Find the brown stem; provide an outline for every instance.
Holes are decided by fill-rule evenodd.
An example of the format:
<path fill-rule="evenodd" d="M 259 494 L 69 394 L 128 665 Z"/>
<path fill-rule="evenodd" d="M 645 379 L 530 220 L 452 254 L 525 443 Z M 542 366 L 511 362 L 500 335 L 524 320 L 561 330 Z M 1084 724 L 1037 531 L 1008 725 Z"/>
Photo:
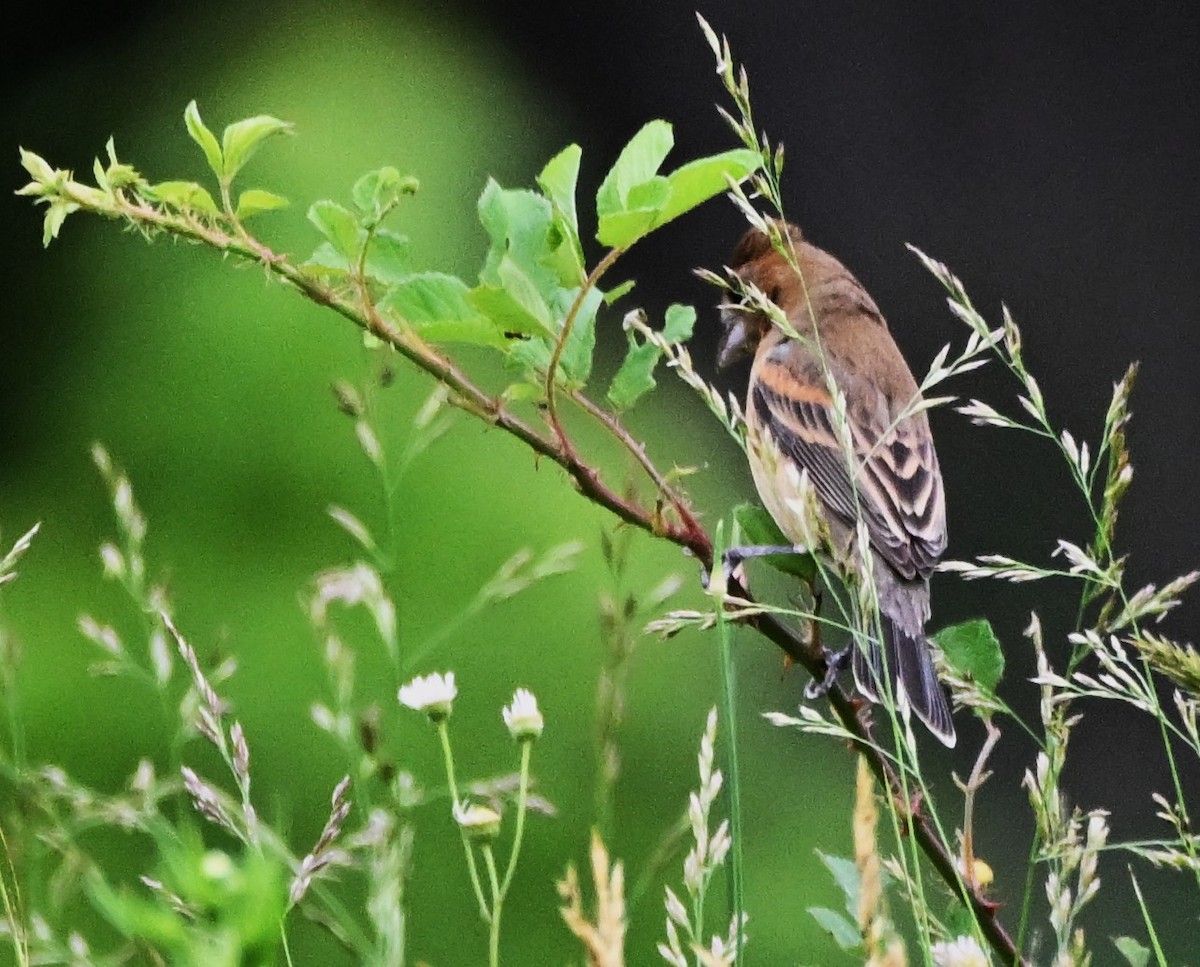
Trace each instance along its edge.
<path fill-rule="evenodd" d="M 658 494 L 674 509 L 683 528 L 690 534 L 697 534 L 703 530 L 688 502 L 666 479 L 646 453 L 645 444 L 635 439 L 619 420 L 576 389 L 569 394 L 574 402 L 619 441 L 644 470 L 657 489 Z"/>
<path fill-rule="evenodd" d="M 568 339 L 572 331 L 576 319 L 588 294 L 598 284 L 599 280 L 624 252 L 622 248 L 612 248 L 601 260 L 587 277 L 566 316 L 561 330 L 558 335 L 547 369 L 545 388 L 547 418 L 558 438 L 560 443 L 568 452 L 572 451 L 572 445 L 564 430 L 558 417 L 556 397 L 556 387 L 557 371 Z"/>

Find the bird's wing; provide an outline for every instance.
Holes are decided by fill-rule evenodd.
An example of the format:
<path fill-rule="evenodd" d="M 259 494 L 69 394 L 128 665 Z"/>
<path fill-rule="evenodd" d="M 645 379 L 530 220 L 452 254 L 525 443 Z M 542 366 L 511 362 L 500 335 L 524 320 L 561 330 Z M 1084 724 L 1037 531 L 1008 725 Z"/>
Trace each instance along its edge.
<path fill-rule="evenodd" d="M 828 509 L 850 527 L 859 516 L 866 522 L 873 546 L 898 573 L 907 578 L 929 575 L 946 547 L 946 535 L 943 484 L 927 421 L 911 417 L 892 426 L 864 408 L 851 408 L 847 415 L 853 439 L 857 472 L 852 483 L 846 457 L 835 428 L 833 402 L 825 386 L 802 378 L 774 351 L 760 365 L 752 391 L 755 415 L 782 453 L 807 470 L 819 497 Z"/>

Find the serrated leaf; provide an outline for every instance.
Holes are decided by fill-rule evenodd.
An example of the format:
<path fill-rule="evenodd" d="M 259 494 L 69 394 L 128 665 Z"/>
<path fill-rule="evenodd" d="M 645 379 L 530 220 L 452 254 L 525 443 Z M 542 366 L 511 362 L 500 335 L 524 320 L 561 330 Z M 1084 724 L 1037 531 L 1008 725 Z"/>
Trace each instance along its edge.
<path fill-rule="evenodd" d="M 1133 938 L 1126 936 L 1112 938 L 1113 944 L 1131 967 L 1145 967 L 1149 962 L 1151 951 Z"/>
<path fill-rule="evenodd" d="M 529 190 L 505 189 L 490 178 L 477 204 L 479 218 L 492 243 L 480 279 L 488 284 L 500 284 L 496 272 L 501 259 L 508 255 L 534 278 L 540 288 L 555 286 L 554 274 L 542 263 L 550 254 L 548 235 L 553 213 L 550 202 L 540 194 Z"/>
<path fill-rule="evenodd" d="M 359 226 L 358 221 L 352 213 L 340 205 L 330 200 L 314 202 L 307 214 L 308 220 L 318 229 L 340 254 L 353 261 L 358 258 L 365 233 Z"/>
<path fill-rule="evenodd" d="M 651 343 L 637 343 L 630 333 L 629 346 L 626 355 L 612 381 L 606 395 L 610 403 L 617 409 L 627 409 L 657 385 L 653 373 L 661 356 L 660 350 Z"/>
<path fill-rule="evenodd" d="M 519 265 L 512 257 L 506 255 L 500 259 L 497 268 L 497 276 L 504 290 L 529 318 L 533 320 L 540 330 L 553 335 L 554 329 L 549 308 L 537 285 L 524 266 Z"/>
<path fill-rule="evenodd" d="M 324 276 L 348 274 L 351 268 L 350 261 L 340 253 L 328 242 L 322 242 L 314 251 L 307 261 L 303 263 L 301 267 L 311 274 Z"/>
<path fill-rule="evenodd" d="M 553 343 L 546 337 L 535 337 L 511 342 L 508 351 L 508 362 L 522 371 L 529 383 L 536 383 L 544 379 L 553 350 Z"/>
<path fill-rule="evenodd" d="M 733 515 L 747 546 L 759 547 L 776 546 L 788 546 L 794 543 L 785 536 L 769 513 L 760 505 L 748 502 L 737 505 L 733 510 Z M 763 556 L 762 560 L 772 567 L 784 573 L 798 577 L 807 582 L 815 580 L 817 572 L 816 561 L 809 552 Z"/>
<path fill-rule="evenodd" d="M 941 630 L 931 638 L 943 652 L 949 664 L 962 674 L 971 678 L 985 691 L 994 692 L 1003 674 L 1005 663 L 1002 649 L 989 621 L 985 619 L 972 619 Z"/>
<path fill-rule="evenodd" d="M 556 383 L 569 389 L 582 387 L 590 376 L 595 340 L 595 316 L 602 299 L 597 290 L 593 289 L 580 308 L 562 353 L 556 375 Z M 554 351 L 555 340 L 544 336 L 535 337 L 510 343 L 508 353 L 510 362 L 524 370 L 532 383 L 544 378 Z M 566 296 L 574 297 L 575 292 L 566 292 Z"/>
<path fill-rule="evenodd" d="M 377 229 L 371 237 L 364 270 L 366 275 L 386 285 L 397 283 L 412 275 L 410 252 L 411 248 L 409 240 L 406 236 L 383 229 Z"/>
<path fill-rule="evenodd" d="M 287 199 L 268 191 L 257 189 L 248 189 L 240 194 L 238 200 L 235 213 L 240 220 L 262 212 L 286 208 L 289 204 Z"/>
<path fill-rule="evenodd" d="M 477 320 L 481 316 L 467 300 L 468 288 L 460 278 L 444 273 L 429 272 L 412 275 L 392 287 L 380 304 L 396 312 L 406 321 L 415 326 L 427 322 L 441 320 Z"/>
<path fill-rule="evenodd" d="M 419 189 L 419 183 L 416 178 L 401 175 L 398 170 L 390 166 L 387 166 L 367 173 L 358 179 L 352 189 L 352 198 L 356 206 L 362 211 L 380 217 L 397 204 L 402 197 L 413 194 Z"/>
<path fill-rule="evenodd" d="M 381 311 L 399 318 L 412 327 L 423 338 L 433 342 L 464 342 L 501 348 L 507 344 L 494 323 L 476 309 L 468 299 L 469 289 L 462 280 L 447 274 L 430 272 L 412 275 L 392 287 L 378 305 Z"/>
<path fill-rule="evenodd" d="M 190 137 L 199 145 L 203 152 L 210 168 L 218 178 L 222 178 L 224 173 L 224 162 L 221 148 L 215 136 L 204 124 L 201 118 L 196 101 L 192 99 L 185 110 L 185 125 Z"/>
<path fill-rule="evenodd" d="M 664 224 L 715 196 L 727 191 L 729 178 L 739 183 L 761 165 L 761 156 L 756 152 L 746 149 L 735 149 L 720 154 L 698 159 L 682 166 L 667 177 L 669 196 L 662 208 L 661 219 L 658 224 Z"/>
<path fill-rule="evenodd" d="M 695 308 L 689 305 L 677 304 L 671 304 L 665 314 L 663 337 L 670 342 L 675 343 L 684 342 L 691 338 L 697 316 Z"/>
<path fill-rule="evenodd" d="M 597 213 L 600 218 L 629 209 L 628 201 L 630 190 L 654 177 L 674 144 L 672 128 L 668 121 L 654 120 L 643 126 L 623 149 L 598 190 L 596 200 Z"/>
<path fill-rule="evenodd" d="M 506 290 L 500 286 L 480 285 L 468 291 L 468 300 L 479 312 L 490 318 L 499 331 L 523 335 L 546 335 L 548 330 L 533 316 Z"/>
<path fill-rule="evenodd" d="M 149 197 L 179 210 L 200 212 L 209 215 L 218 215 L 219 211 L 214 200 L 208 191 L 197 183 L 184 181 L 169 181 L 149 186 L 144 191 Z"/>
<path fill-rule="evenodd" d="M 862 935 L 856 923 L 852 921 L 842 914 L 827 908 L 817 907 L 811 907 L 806 910 L 831 936 L 840 949 L 844 951 L 854 950 L 862 944 Z"/>
<path fill-rule="evenodd" d="M 293 126 L 289 123 L 268 115 L 259 115 L 230 124 L 224 130 L 222 140 L 222 152 L 224 160 L 224 179 L 231 180 L 250 159 L 266 139 L 279 134 L 293 132 Z"/>

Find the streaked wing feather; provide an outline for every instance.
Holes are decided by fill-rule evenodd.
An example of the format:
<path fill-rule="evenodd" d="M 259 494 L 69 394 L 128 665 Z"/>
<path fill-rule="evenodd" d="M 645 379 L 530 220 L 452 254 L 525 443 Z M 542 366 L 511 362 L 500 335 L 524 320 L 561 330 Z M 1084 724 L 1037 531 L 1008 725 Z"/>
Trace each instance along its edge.
<path fill-rule="evenodd" d="M 827 394 L 816 392 L 796 393 L 781 367 L 772 367 L 772 374 L 754 385 L 754 406 L 780 450 L 808 470 L 820 499 L 846 526 L 854 526 L 856 501 L 867 527 L 874 547 L 904 577 L 929 574 L 945 547 L 944 509 L 940 472 L 928 434 L 913 432 L 912 427 L 899 426 L 881 443 L 860 423 L 852 423 L 856 454 L 861 463 L 856 488 L 848 475 L 843 452 L 833 425 L 833 415 Z"/>

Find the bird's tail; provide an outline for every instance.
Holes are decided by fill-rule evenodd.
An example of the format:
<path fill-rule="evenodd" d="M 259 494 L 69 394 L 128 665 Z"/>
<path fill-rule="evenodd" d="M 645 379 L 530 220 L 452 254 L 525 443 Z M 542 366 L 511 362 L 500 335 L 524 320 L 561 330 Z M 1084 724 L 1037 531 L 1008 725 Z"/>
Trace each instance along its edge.
<path fill-rule="evenodd" d="M 873 640 L 866 649 L 855 647 L 853 657 L 853 670 L 857 687 L 870 701 L 879 702 L 880 683 L 890 680 L 893 697 L 898 701 L 902 692 L 911 709 L 936 737 L 948 747 L 955 747 L 956 735 L 947 698 L 934 670 L 927 640 L 922 632 L 910 634 L 897 622 L 884 615 L 883 649 Z"/>

